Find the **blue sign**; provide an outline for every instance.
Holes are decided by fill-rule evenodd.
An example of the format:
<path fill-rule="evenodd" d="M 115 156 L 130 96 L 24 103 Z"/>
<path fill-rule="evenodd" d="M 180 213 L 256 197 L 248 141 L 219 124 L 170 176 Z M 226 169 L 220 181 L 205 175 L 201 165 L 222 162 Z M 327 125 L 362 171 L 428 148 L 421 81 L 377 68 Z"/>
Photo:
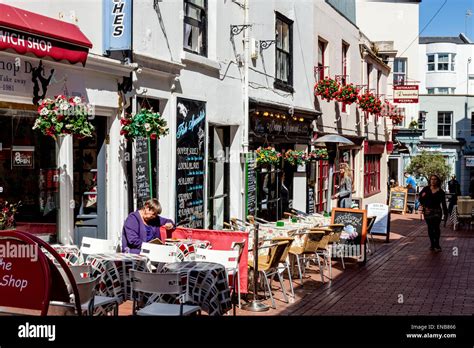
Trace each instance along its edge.
<path fill-rule="evenodd" d="M 132 19 L 132 8 L 133 0 L 103 0 L 104 32 L 104 51 L 131 50 Z"/>

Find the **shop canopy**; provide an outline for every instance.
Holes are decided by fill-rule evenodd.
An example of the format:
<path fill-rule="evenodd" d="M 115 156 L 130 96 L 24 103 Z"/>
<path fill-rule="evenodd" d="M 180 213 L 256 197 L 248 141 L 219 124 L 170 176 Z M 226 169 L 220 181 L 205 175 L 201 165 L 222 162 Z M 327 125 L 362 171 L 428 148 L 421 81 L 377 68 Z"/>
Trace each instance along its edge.
<path fill-rule="evenodd" d="M 13 50 L 20 54 L 33 54 L 40 58 L 49 57 L 57 61 L 65 60 L 73 64 L 80 62 L 84 66 L 87 59 L 88 51 L 92 46 L 92 44 L 76 25 L 37 14 L 4 4 L 0 4 L 0 50 Z"/>

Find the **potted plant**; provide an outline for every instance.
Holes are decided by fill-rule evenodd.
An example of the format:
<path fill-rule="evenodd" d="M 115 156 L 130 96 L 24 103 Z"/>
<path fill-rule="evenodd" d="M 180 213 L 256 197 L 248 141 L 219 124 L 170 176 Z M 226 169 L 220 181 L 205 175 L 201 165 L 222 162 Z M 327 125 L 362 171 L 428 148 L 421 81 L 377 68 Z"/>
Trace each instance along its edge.
<path fill-rule="evenodd" d="M 306 163 L 307 157 L 304 151 L 288 150 L 284 153 L 284 158 L 286 162 L 293 166 L 302 165 Z"/>
<path fill-rule="evenodd" d="M 259 147 L 256 151 L 256 161 L 257 165 L 276 165 L 279 163 L 282 156 L 280 152 L 276 151 L 274 147 L 270 147 L 262 148 L 264 147 Z"/>
<path fill-rule="evenodd" d="M 1 203 L 0 204 L 0 230 L 3 230 L 14 229 L 16 225 L 15 216 L 16 215 L 18 211 L 18 207 L 22 206 L 21 205 L 21 200 L 17 203 L 10 203 L 6 201 Z"/>
<path fill-rule="evenodd" d="M 339 83 L 335 80 L 332 79 L 328 77 L 324 77 L 326 78 L 321 80 L 315 85 L 314 89 L 315 91 L 315 95 L 319 96 L 329 102 L 329 101 L 333 100 L 339 91 L 340 87 Z"/>
<path fill-rule="evenodd" d="M 376 115 L 380 114 L 382 110 L 382 104 L 380 100 L 372 93 L 367 91 L 363 94 L 358 96 L 358 105 L 360 109 L 366 112 Z"/>
<path fill-rule="evenodd" d="M 359 93 L 359 89 L 354 85 L 352 83 L 350 84 L 342 85 L 339 90 L 336 94 L 335 97 L 338 102 L 342 102 L 349 105 L 355 102 L 357 102 L 357 98 Z"/>
<path fill-rule="evenodd" d="M 308 160 L 327 160 L 328 158 L 328 152 L 326 148 L 322 148 L 320 149 L 316 149 L 311 151 L 308 155 Z"/>
<path fill-rule="evenodd" d="M 394 114 L 390 116 L 390 119 L 392 120 L 392 124 L 395 126 L 398 125 L 402 123 L 404 118 L 402 115 L 400 115 Z"/>
<path fill-rule="evenodd" d="M 121 119 L 121 123 L 122 127 L 120 133 L 121 135 L 130 140 L 139 137 L 149 138 L 152 140 L 158 139 L 168 134 L 169 130 L 166 120 L 158 113 L 153 111 L 153 109 L 142 108 L 136 115 L 127 115 Z"/>
<path fill-rule="evenodd" d="M 94 126 L 90 121 L 90 116 L 93 116 L 94 112 L 93 106 L 84 102 L 81 97 L 68 97 L 63 95 L 59 95 L 54 98 L 47 98 L 42 100 L 38 108 L 38 116 L 32 129 L 38 129 L 45 135 L 53 137 L 55 139 L 59 136 L 64 136 L 70 134 L 83 138 L 86 137 L 91 137 L 94 130 Z"/>

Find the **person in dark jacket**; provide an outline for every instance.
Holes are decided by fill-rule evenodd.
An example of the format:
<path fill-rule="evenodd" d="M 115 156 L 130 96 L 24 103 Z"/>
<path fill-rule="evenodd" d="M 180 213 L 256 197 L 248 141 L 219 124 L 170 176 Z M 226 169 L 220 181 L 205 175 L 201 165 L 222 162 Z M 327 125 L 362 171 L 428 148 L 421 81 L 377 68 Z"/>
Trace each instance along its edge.
<path fill-rule="evenodd" d="M 443 213 L 446 220 L 448 216 L 448 210 L 446 204 L 446 198 L 445 193 L 441 188 L 441 179 L 436 175 L 431 175 L 429 185 L 423 188 L 424 189 L 420 192 L 419 199 L 420 203 L 423 207 L 423 212 L 428 228 L 428 232 L 431 244 L 430 250 L 438 252 L 442 251 L 439 242 L 440 242 L 440 224 L 442 220 L 442 215 Z"/>
<path fill-rule="evenodd" d="M 150 199 L 144 203 L 142 208 L 134 212 L 130 213 L 124 223 L 122 234 L 122 252 L 128 253 L 139 254 L 141 250 L 141 246 L 143 242 L 148 242 L 156 238 L 160 239 L 160 227 L 162 226 L 169 230 L 175 227 L 174 221 L 160 216 L 162 209 L 158 199 Z"/>
<path fill-rule="evenodd" d="M 448 190 L 450 194 L 448 209 L 449 214 L 451 214 L 454 206 L 455 205 L 457 204 L 457 199 L 461 194 L 460 185 L 458 181 L 456 180 L 456 176 L 454 175 L 453 174 L 451 179 L 448 183 Z"/>

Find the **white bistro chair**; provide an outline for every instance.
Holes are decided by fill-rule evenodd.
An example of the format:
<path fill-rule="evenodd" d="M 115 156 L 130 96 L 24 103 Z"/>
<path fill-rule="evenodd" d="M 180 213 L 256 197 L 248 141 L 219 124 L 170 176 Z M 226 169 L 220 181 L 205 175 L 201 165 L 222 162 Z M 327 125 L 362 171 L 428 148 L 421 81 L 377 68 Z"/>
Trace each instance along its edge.
<path fill-rule="evenodd" d="M 91 254 L 116 253 L 116 248 L 113 241 L 88 237 L 83 237 L 80 249 L 82 253 L 87 255 Z"/>

